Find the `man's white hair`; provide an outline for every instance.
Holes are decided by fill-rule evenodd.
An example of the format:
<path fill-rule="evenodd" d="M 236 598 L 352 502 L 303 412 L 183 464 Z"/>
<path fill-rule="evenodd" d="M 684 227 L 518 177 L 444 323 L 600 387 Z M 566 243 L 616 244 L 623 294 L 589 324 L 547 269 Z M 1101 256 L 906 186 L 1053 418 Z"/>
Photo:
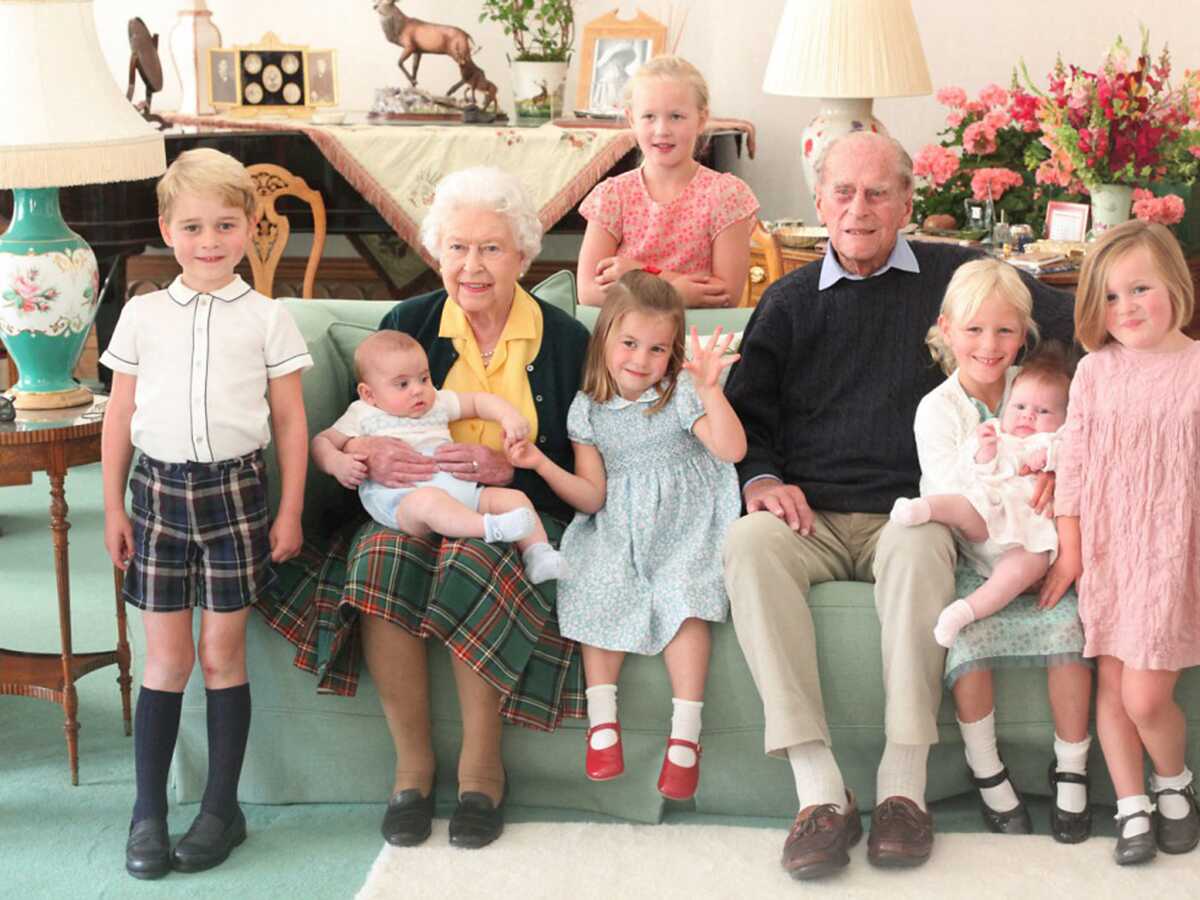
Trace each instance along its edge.
<path fill-rule="evenodd" d="M 846 143 L 864 141 L 876 141 L 891 151 L 896 162 L 896 174 L 905 192 L 912 190 L 914 184 L 913 165 L 911 157 L 900 143 L 891 136 L 869 131 L 854 131 L 837 138 L 825 146 L 815 162 L 814 168 L 816 175 L 816 189 L 819 191 L 823 184 L 825 167 L 834 150 Z"/>

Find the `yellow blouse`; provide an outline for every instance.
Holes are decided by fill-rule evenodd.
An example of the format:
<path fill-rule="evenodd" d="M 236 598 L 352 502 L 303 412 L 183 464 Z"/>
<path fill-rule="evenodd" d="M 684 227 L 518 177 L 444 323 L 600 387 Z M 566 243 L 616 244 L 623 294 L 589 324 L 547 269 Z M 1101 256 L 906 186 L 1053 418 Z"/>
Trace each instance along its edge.
<path fill-rule="evenodd" d="M 478 344 L 462 309 L 451 299 L 446 299 L 439 327 L 439 336 L 450 338 L 459 357 L 446 375 L 443 389 L 459 392 L 486 392 L 496 394 L 514 405 L 531 424 L 530 440 L 536 440 L 538 427 L 537 413 L 528 379 L 527 366 L 537 357 L 543 337 L 542 312 L 534 299 L 517 285 L 510 313 L 488 366 L 484 365 Z M 496 423 L 475 418 L 450 422 L 450 433 L 455 442 L 481 444 L 496 450 L 503 449 L 503 429 Z"/>

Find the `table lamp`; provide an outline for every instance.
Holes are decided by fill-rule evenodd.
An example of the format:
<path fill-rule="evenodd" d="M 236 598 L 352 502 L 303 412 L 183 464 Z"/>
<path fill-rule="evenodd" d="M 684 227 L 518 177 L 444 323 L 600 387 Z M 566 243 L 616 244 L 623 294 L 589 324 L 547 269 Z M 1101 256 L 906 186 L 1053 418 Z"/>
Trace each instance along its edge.
<path fill-rule="evenodd" d="M 16 363 L 20 377 L 9 393 L 18 409 L 62 408 L 90 402 L 91 394 L 71 377 L 95 317 L 99 299 L 97 259 L 84 240 L 66 225 L 59 208 L 59 187 L 145 179 L 161 174 L 166 166 L 163 136 L 140 117 L 116 85 L 100 49 L 91 0 L 0 0 L 0 58 L 5 66 L 0 86 L 0 189 L 13 188 L 13 217 L 9 228 L 0 238 L 0 338 Z"/>
<path fill-rule="evenodd" d="M 819 111 L 802 133 L 802 164 L 805 177 L 814 194 L 816 187 L 815 164 L 825 146 L 838 137 L 855 130 L 871 130 L 886 134 L 885 126 L 872 116 L 872 98 L 931 94 L 931 82 L 911 6 L 911 0 L 788 0 L 778 28 L 764 77 L 763 90 L 770 94 L 821 98 Z"/>

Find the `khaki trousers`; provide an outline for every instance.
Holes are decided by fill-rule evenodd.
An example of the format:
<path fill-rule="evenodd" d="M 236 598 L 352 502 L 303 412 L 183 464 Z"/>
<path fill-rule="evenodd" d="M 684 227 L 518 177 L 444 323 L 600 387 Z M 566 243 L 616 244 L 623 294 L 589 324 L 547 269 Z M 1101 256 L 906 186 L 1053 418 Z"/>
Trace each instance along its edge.
<path fill-rule="evenodd" d="M 816 659 L 816 639 L 807 598 L 811 585 L 837 580 L 874 581 L 876 606 L 881 628 L 882 664 L 886 702 L 885 733 L 889 742 L 923 745 L 937 743 L 936 715 L 940 705 L 945 651 L 936 644 L 931 631 L 941 610 L 954 599 L 955 548 L 949 529 L 934 523 L 912 528 L 895 525 L 883 514 L 815 512 L 812 534 L 803 538 L 770 512 L 759 511 L 739 519 L 729 530 L 723 551 L 725 578 L 736 634 L 764 705 L 766 753 L 783 757 L 788 747 L 814 740 L 830 743 Z"/>

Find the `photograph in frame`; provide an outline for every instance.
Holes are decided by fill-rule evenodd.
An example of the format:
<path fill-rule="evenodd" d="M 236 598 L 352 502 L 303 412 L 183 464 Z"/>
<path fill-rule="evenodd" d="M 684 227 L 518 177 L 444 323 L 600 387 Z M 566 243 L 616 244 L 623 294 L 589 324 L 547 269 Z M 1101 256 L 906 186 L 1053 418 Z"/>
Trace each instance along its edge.
<path fill-rule="evenodd" d="M 335 106 L 338 101 L 335 50 L 330 49 L 305 52 L 305 74 L 307 85 L 307 105 L 312 106 Z"/>
<path fill-rule="evenodd" d="M 619 19 L 615 10 L 584 25 L 580 56 L 581 65 L 576 97 L 576 108 L 592 114 L 619 116 L 624 106 L 623 94 L 627 83 L 639 66 L 666 51 L 667 28 L 664 24 L 642 13 L 629 20 Z"/>
<path fill-rule="evenodd" d="M 209 82 L 210 102 L 215 108 L 224 108 L 240 104 L 240 100 L 238 55 L 236 49 L 214 48 L 210 50 Z"/>
<path fill-rule="evenodd" d="M 1044 236 L 1051 240 L 1082 242 L 1086 237 L 1090 208 L 1088 204 L 1051 201 L 1047 207 Z"/>

